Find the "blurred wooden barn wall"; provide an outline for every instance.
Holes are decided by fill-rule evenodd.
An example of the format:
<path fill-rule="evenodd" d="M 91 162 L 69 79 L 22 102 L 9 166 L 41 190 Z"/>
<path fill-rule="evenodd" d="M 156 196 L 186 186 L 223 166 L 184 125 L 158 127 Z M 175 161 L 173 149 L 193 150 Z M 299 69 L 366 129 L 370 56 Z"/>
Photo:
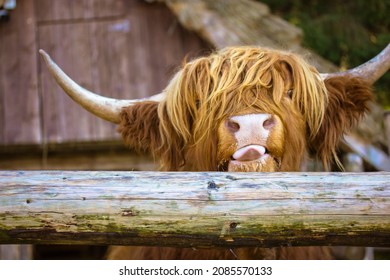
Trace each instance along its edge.
<path fill-rule="evenodd" d="M 81 1 L 43 0 L 18 0 L 16 9 L 10 13 L 10 21 L 0 23 L 0 135 L 1 169 L 39 169 L 66 168 L 85 169 L 96 168 L 111 169 L 122 168 L 127 169 L 138 168 L 138 163 L 133 167 L 121 160 L 129 161 L 126 154 L 122 160 L 123 151 L 115 152 L 123 149 L 114 125 L 99 119 L 87 113 L 66 96 L 55 83 L 38 55 L 39 48 L 45 49 L 63 69 L 82 86 L 110 97 L 119 98 L 140 98 L 160 92 L 187 54 L 194 57 L 209 47 L 195 35 L 183 29 L 168 9 L 162 4 L 149 4 L 139 0 L 85 0 Z M 94 153 L 99 150 L 97 155 L 88 154 L 86 159 L 78 154 L 89 151 Z M 119 162 L 108 164 L 111 152 Z"/>
<path fill-rule="evenodd" d="M 33 0 L 18 0 L 16 9 L 11 11 L 9 21 L 0 22 L 0 169 L 15 169 L 20 170 L 37 169 L 110 170 L 152 170 L 157 168 L 152 159 L 138 155 L 124 147 L 114 125 L 94 117 L 75 104 L 55 83 L 38 55 L 38 49 L 45 49 L 66 73 L 84 87 L 109 97 L 130 99 L 146 97 L 160 92 L 186 56 L 192 57 L 200 55 L 211 48 L 197 36 L 182 28 L 173 15 L 163 4 L 149 4 L 140 0 Z M 7 247 L 1 247 L 0 253 L 7 258 L 16 258 L 18 253 Z M 21 249 L 25 257 L 32 253 L 28 250 Z"/>

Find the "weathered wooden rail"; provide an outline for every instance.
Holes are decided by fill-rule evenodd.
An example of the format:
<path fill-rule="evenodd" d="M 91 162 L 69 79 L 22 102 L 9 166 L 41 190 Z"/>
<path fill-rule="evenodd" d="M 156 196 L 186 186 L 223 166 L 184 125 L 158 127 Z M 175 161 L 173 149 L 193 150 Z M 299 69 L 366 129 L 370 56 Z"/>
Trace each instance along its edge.
<path fill-rule="evenodd" d="M 264 247 L 310 245 L 390 246 L 390 173 L 383 172 L 373 173 L 183 173 L 137 172 L 0 171 L 0 243 L 67 244 L 117 244 L 198 247 L 223 246 L 227 247 L 244 246 L 260 246 Z"/>

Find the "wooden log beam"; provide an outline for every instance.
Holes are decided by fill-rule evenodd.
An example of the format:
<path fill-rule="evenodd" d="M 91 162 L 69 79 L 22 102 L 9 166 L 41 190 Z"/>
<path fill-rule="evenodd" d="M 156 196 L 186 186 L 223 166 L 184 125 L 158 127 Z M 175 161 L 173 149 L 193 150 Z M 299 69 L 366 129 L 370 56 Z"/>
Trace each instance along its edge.
<path fill-rule="evenodd" d="M 329 245 L 390 246 L 390 173 L 383 172 L 369 173 L 191 173 L 78 171 L 0 171 L 0 243 L 67 244 L 109 244 L 190 247 L 205 247 L 218 246 L 225 247 L 248 246 L 272 247 L 279 246 Z"/>

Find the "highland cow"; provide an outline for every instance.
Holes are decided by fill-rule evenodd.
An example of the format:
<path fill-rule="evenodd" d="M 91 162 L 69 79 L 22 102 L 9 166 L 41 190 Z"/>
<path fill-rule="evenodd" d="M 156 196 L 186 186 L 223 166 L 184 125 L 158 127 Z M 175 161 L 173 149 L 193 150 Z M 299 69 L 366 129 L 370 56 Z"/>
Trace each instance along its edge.
<path fill-rule="evenodd" d="M 140 151 L 150 153 L 160 160 L 162 171 L 222 171 L 264 172 L 299 171 L 306 156 L 311 155 L 321 160 L 327 170 L 333 162 L 339 164 L 336 153 L 337 144 L 344 133 L 353 127 L 368 109 L 373 97 L 371 85 L 387 70 L 388 65 L 375 61 L 348 72 L 328 75 L 320 74 L 299 56 L 286 52 L 248 46 L 226 48 L 184 64 L 180 71 L 175 75 L 161 94 L 142 100 L 115 100 L 99 96 L 80 87 L 62 72 L 46 53 L 40 52 L 60 86 L 77 102 L 96 115 L 119 125 L 118 129 L 127 145 Z M 271 258 L 284 259 L 323 259 L 332 258 L 327 247 L 285 248 L 270 249 L 258 248 L 220 249 L 206 249 L 127 247 L 113 247 L 109 249 L 108 258 L 143 259 L 265 259 Z M 389 47 L 384 51 L 388 57 Z"/>

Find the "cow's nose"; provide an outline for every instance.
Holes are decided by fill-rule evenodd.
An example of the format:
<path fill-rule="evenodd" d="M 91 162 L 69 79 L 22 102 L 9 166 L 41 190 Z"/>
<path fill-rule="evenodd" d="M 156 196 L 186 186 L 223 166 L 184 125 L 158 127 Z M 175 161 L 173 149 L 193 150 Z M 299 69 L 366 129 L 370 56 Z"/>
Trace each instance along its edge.
<path fill-rule="evenodd" d="M 226 129 L 233 135 L 236 140 L 237 149 L 233 157 L 233 159 L 244 161 L 248 161 L 257 159 L 264 155 L 268 137 L 271 132 L 277 125 L 277 117 L 270 114 L 261 113 L 257 114 L 252 114 L 233 116 L 226 120 L 225 125 Z"/>
<path fill-rule="evenodd" d="M 234 134 L 241 130 L 245 130 L 246 132 L 255 130 L 259 131 L 264 130 L 270 131 L 276 122 L 274 118 L 271 114 L 247 114 L 249 115 L 234 116 L 226 121 L 226 126 L 229 131 Z"/>

